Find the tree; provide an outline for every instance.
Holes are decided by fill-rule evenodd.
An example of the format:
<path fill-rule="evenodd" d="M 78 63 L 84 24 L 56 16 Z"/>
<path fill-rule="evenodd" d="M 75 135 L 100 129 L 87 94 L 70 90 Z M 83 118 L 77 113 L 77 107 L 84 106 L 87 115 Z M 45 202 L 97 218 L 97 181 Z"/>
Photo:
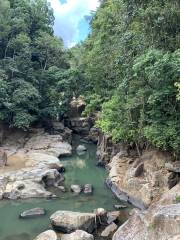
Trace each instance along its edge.
<path fill-rule="evenodd" d="M 49 3 L 45 0 L 22 0 L 24 1 L 16 0 L 0 0 L 0 83 L 1 87 L 0 98 L 0 109 L 1 111 L 0 118 L 11 126 L 22 128 L 30 128 L 31 124 L 42 119 L 45 116 L 51 118 L 57 116 L 59 110 L 61 112 L 59 101 L 62 93 L 58 86 L 59 82 L 61 79 L 60 73 L 64 74 L 69 71 L 69 66 L 66 52 L 65 52 L 62 40 L 53 35 L 53 28 L 54 18 L 52 9 Z M 59 73 L 59 79 L 55 74 L 57 70 Z"/>
<path fill-rule="evenodd" d="M 179 120 L 179 116 L 180 112 L 179 103 L 176 98 L 178 86 L 179 52 L 177 49 L 179 48 L 179 1 L 175 0 L 164 0 L 160 1 L 156 0 L 141 1 L 137 0 L 121 0 L 117 1 L 103 0 L 92 21 L 92 31 L 89 37 L 79 48 L 82 54 L 81 58 L 81 62 L 76 62 L 78 68 L 81 72 L 89 88 L 84 91 L 88 104 L 85 111 L 88 114 L 96 110 L 102 110 L 101 117 L 97 124 L 104 132 L 109 134 L 116 141 L 123 141 L 128 144 L 135 145 L 140 151 L 141 146 L 153 145 L 157 147 L 178 153 L 180 146 L 179 135 L 180 131 Z"/>

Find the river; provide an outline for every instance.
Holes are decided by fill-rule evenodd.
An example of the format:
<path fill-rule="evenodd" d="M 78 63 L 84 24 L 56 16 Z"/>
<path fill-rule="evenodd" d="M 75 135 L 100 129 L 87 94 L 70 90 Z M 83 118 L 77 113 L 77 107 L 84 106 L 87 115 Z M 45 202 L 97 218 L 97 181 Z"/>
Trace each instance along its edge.
<path fill-rule="evenodd" d="M 10 201 L 2 201 L 0 204 L 0 240 L 33 240 L 34 237 L 40 233 L 50 228 L 51 228 L 49 218 L 51 214 L 58 210 L 68 210 L 84 212 L 88 212 L 100 207 L 109 210 L 113 210 L 113 205 L 121 203 L 112 195 L 109 189 L 108 190 L 104 183 L 107 174 L 106 170 L 102 168 L 96 167 L 96 146 L 93 144 L 84 144 L 87 148 L 87 152 L 80 156 L 74 151 L 71 157 L 62 158 L 61 160 L 66 168 L 64 185 L 68 191 L 65 193 L 61 193 L 57 190 L 58 199 L 50 200 L 43 199 L 37 200 L 32 199 L 28 200 Z M 34 208 L 35 207 L 42 207 L 46 209 L 47 213 L 45 216 L 39 218 L 33 219 L 24 220 L 19 218 L 19 214 L 24 211 L 28 209 Z M 87 196 L 83 194 L 75 195 L 69 191 L 71 184 L 85 184 L 89 183 L 93 185 L 94 189 L 93 195 Z M 79 137 L 75 136 L 73 140 L 73 148 L 75 149 L 80 142 Z"/>

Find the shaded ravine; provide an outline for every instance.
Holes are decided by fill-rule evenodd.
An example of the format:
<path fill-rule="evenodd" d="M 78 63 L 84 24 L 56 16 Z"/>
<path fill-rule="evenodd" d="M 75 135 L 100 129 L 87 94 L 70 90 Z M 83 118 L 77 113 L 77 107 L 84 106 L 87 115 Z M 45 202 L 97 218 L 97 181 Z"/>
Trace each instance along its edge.
<path fill-rule="evenodd" d="M 36 235 L 45 230 L 51 228 L 49 220 L 49 216 L 54 212 L 58 210 L 66 210 L 86 212 L 92 211 L 97 208 L 101 207 L 109 210 L 113 210 L 113 204 L 119 204 L 119 201 L 114 197 L 109 189 L 105 186 L 104 182 L 107 175 L 106 171 L 102 168 L 95 167 L 96 159 L 96 146 L 92 144 L 85 144 L 87 148 L 87 152 L 80 156 L 77 155 L 75 151 L 71 157 L 62 158 L 61 160 L 66 168 L 64 185 L 68 191 L 65 193 L 61 193 L 57 190 L 56 193 L 60 198 L 53 200 L 44 200 L 46 199 L 34 200 L 30 199 L 25 201 L 4 201 L 0 202 L 0 240 L 32 240 Z M 35 207 L 44 207 L 47 211 L 47 215 L 36 219 L 24 220 L 18 218 L 19 214 L 23 211 Z M 73 195 L 69 190 L 71 184 L 85 184 L 89 183 L 93 185 L 94 189 L 93 195 L 89 196 L 84 195 L 83 193 L 78 196 Z M 78 136 L 74 136 L 73 144 L 74 151 L 77 145 L 80 143 Z"/>

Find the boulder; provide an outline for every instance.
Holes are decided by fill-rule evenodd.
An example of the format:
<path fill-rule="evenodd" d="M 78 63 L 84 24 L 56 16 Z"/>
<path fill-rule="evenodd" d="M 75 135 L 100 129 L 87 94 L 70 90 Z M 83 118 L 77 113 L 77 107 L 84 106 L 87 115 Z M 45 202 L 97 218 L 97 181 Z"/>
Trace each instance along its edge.
<path fill-rule="evenodd" d="M 120 209 L 124 209 L 128 207 L 125 205 L 121 205 L 123 204 L 119 205 L 114 205 L 114 208 L 118 210 Z"/>
<path fill-rule="evenodd" d="M 165 166 L 167 170 L 171 172 L 180 173 L 180 161 L 175 161 L 177 162 L 171 162 L 165 163 Z"/>
<path fill-rule="evenodd" d="M 61 240 L 94 240 L 94 239 L 93 235 L 90 234 L 84 231 L 80 230 L 76 230 L 76 231 L 70 234 L 66 234 L 61 237 Z"/>
<path fill-rule="evenodd" d="M 94 212 L 96 215 L 97 216 L 106 216 L 107 215 L 107 211 L 103 208 L 97 208 L 99 209 L 95 209 Z"/>
<path fill-rule="evenodd" d="M 57 157 L 47 154 L 31 150 L 32 151 L 28 151 L 28 153 L 24 155 L 25 161 L 25 167 L 29 167 L 44 168 L 60 169 L 63 167 L 62 163 L 60 163 L 59 159 Z"/>
<path fill-rule="evenodd" d="M 92 127 L 89 132 L 88 139 L 90 141 L 96 144 L 98 143 L 98 139 L 100 130 L 94 127 Z"/>
<path fill-rule="evenodd" d="M 90 128 L 93 126 L 94 122 L 94 120 L 92 118 L 88 117 L 73 117 L 71 118 L 66 120 L 65 125 L 76 133 L 82 136 L 88 136 Z"/>
<path fill-rule="evenodd" d="M 112 235 L 117 229 L 119 227 L 114 223 L 112 223 L 104 229 L 101 234 L 102 237 L 108 237 Z"/>
<path fill-rule="evenodd" d="M 118 219 L 120 215 L 120 212 L 118 211 L 111 211 L 113 212 L 108 212 L 107 215 L 107 223 L 110 224 Z"/>
<path fill-rule="evenodd" d="M 176 236 L 179 232 L 180 222 L 180 204 L 172 204 L 174 205 L 160 206 L 156 207 L 152 212 L 147 212 L 134 214 L 126 223 L 122 225 L 114 235 L 112 240 L 142 240 L 146 239 L 151 240 L 157 239 L 160 240 L 164 240 L 171 239 L 172 236 Z"/>
<path fill-rule="evenodd" d="M 92 184 L 86 184 L 85 183 L 83 192 L 86 194 L 92 194 L 93 192 L 93 188 Z"/>
<path fill-rule="evenodd" d="M 83 145 L 79 145 L 76 149 L 77 152 L 82 152 L 87 151 L 87 148 Z"/>
<path fill-rule="evenodd" d="M 46 213 L 45 209 L 41 208 L 32 208 L 34 209 L 27 210 L 21 213 L 19 217 L 24 219 L 28 218 L 32 218 L 42 216 L 46 214 Z"/>
<path fill-rule="evenodd" d="M 178 177 L 168 171 L 165 167 L 165 164 L 169 156 L 168 154 L 160 151 L 150 150 L 152 151 L 145 151 L 141 157 L 141 159 L 137 158 L 128 157 L 119 153 L 110 160 L 112 161 L 108 164 L 109 172 L 109 177 L 106 184 L 110 187 L 113 192 L 120 200 L 130 203 L 136 207 L 140 209 L 145 210 L 155 199 L 159 199 L 161 195 L 169 189 L 169 187 L 173 187 L 178 181 Z"/>
<path fill-rule="evenodd" d="M 8 182 L 4 191 L 3 196 L 4 199 L 9 199 L 13 200 L 18 199 L 39 198 L 51 198 L 55 195 L 45 189 L 42 184 L 34 182 L 35 181 L 29 180 L 24 180 L 22 181 Z"/>
<path fill-rule="evenodd" d="M 82 187 L 79 185 L 71 185 L 71 191 L 76 194 L 80 194 L 82 191 Z"/>
<path fill-rule="evenodd" d="M 72 101 L 70 103 L 70 108 L 71 106 L 69 114 L 71 117 L 80 117 L 85 108 L 86 104 L 83 96 L 79 96 L 78 98 L 73 97 Z"/>
<path fill-rule="evenodd" d="M 57 240 L 58 239 L 56 233 L 54 231 L 50 230 L 49 230 L 47 231 L 46 231 L 37 236 L 34 240 Z"/>
<path fill-rule="evenodd" d="M 85 213 L 66 211 L 58 211 L 54 213 L 50 218 L 52 226 L 57 230 L 65 233 L 69 233 L 76 230 L 83 230 L 89 232 L 87 233 L 92 233 L 95 228 L 95 223 L 96 215 L 93 213 Z"/>
<path fill-rule="evenodd" d="M 22 169 L 24 170 L 15 171 L 4 174 L 4 179 L 3 177 L 2 182 L 5 185 L 0 187 L 0 192 L 4 199 L 16 199 L 37 198 L 48 198 L 55 197 L 53 193 L 47 191 L 45 187 L 49 186 L 53 186 L 57 184 L 63 180 L 62 175 L 55 169 Z"/>
<path fill-rule="evenodd" d="M 99 209 L 95 209 L 94 212 L 95 213 L 97 218 L 96 221 L 98 220 L 98 223 L 101 225 L 106 225 L 107 223 L 107 211 L 103 208 L 97 208 Z"/>
<path fill-rule="evenodd" d="M 33 134 L 26 143 L 24 147 L 24 148 L 28 150 L 28 151 L 31 150 L 41 153 L 43 153 L 57 157 L 64 156 L 70 156 L 72 153 L 72 148 L 70 144 L 66 142 L 64 142 L 62 136 L 60 135 L 51 135 L 47 133 L 41 132 L 37 134 Z"/>

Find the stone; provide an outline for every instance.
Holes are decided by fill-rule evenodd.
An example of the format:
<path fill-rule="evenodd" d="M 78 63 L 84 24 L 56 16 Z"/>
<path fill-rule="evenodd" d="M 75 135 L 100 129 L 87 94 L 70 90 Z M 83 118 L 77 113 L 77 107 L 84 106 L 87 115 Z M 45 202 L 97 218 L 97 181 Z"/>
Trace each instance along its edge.
<path fill-rule="evenodd" d="M 74 97 L 71 102 L 70 105 L 71 108 L 70 111 L 69 115 L 72 117 L 80 117 L 82 112 L 84 111 L 86 104 L 83 96 L 80 96 L 77 98 Z"/>
<path fill-rule="evenodd" d="M 107 211 L 103 208 L 97 208 L 99 209 L 95 209 L 94 212 L 96 215 L 97 216 L 106 216 L 107 215 Z"/>
<path fill-rule="evenodd" d="M 168 171 L 178 173 L 180 173 L 180 161 L 175 161 L 177 162 L 171 162 L 165 163 L 165 167 Z"/>
<path fill-rule="evenodd" d="M 4 180 L 5 185 L 0 187 L 0 193 L 2 188 L 3 192 L 3 198 L 8 199 L 17 199 L 36 198 L 49 198 L 54 197 L 54 194 L 46 190 L 47 185 L 48 186 L 54 186 L 62 181 L 63 181 L 62 175 L 55 169 L 40 169 L 36 168 L 38 169 L 25 169 L 4 174 Z"/>
<path fill-rule="evenodd" d="M 66 190 L 64 186 L 57 186 L 58 189 L 62 192 L 66 192 Z"/>
<path fill-rule="evenodd" d="M 98 223 L 101 225 L 103 225 L 107 224 L 107 211 L 103 208 L 97 208 L 99 209 L 95 209 L 94 212 L 96 215 L 97 219 L 96 222 L 98 219 Z"/>
<path fill-rule="evenodd" d="M 15 129 L 7 132 L 7 136 L 3 143 L 4 145 L 0 147 L 0 151 L 7 151 L 7 165 L 0 169 L 0 199 L 15 199 L 38 198 L 55 198 L 56 196 L 51 192 L 47 190 L 47 187 L 57 187 L 61 185 L 64 180 L 63 171 L 64 173 L 64 168 L 62 164 L 59 159 L 60 156 L 68 156 L 72 153 L 72 148 L 70 144 L 66 142 L 64 142 L 61 134 L 51 135 L 47 133 L 42 129 L 37 128 L 32 130 L 31 128 L 29 132 L 23 132 L 25 131 Z M 17 138 L 17 141 L 13 140 Z"/>
<path fill-rule="evenodd" d="M 76 149 L 77 152 L 82 152 L 87 151 L 87 148 L 83 145 L 79 145 Z"/>
<path fill-rule="evenodd" d="M 92 184 L 86 184 L 85 183 L 83 192 L 86 194 L 92 194 L 93 192 L 93 188 Z"/>
<path fill-rule="evenodd" d="M 120 214 L 120 212 L 118 211 L 111 211 L 113 212 L 108 212 L 107 215 L 107 223 L 110 224 L 113 222 L 114 222 L 119 218 Z"/>
<path fill-rule="evenodd" d="M 55 229 L 58 231 L 65 233 L 69 233 L 76 230 L 83 230 L 89 232 L 87 233 L 92 233 L 95 228 L 95 223 L 96 215 L 93 213 L 85 213 L 66 211 L 57 211 L 50 217 L 51 223 L 54 229 Z"/>
<path fill-rule="evenodd" d="M 70 234 L 68 234 L 62 235 L 61 240 L 94 240 L 94 239 L 93 235 L 87 233 L 87 232 L 80 230 L 76 230 L 76 231 Z"/>
<path fill-rule="evenodd" d="M 167 191 L 169 187 L 173 187 L 178 181 L 178 178 L 176 177 L 170 180 L 169 179 L 171 173 L 165 167 L 165 163 L 169 158 L 169 154 L 159 151 L 152 150 L 148 151 L 144 151 L 141 157 L 141 159 L 137 158 L 136 159 L 129 156 L 118 154 L 112 158 L 110 163 L 108 165 L 109 173 L 109 177 L 106 182 L 108 186 L 112 191 L 120 200 L 130 203 L 136 207 L 140 209 L 145 210 L 155 199 L 159 199 L 162 194 Z M 132 160 L 133 164 L 129 164 Z"/>
<path fill-rule="evenodd" d="M 47 230 L 49 231 L 46 231 L 37 236 L 34 240 L 58 240 L 56 233 L 52 230 Z"/>
<path fill-rule="evenodd" d="M 121 209 L 127 208 L 127 206 L 125 205 L 114 205 L 114 208 L 118 210 Z"/>
<path fill-rule="evenodd" d="M 112 223 L 104 229 L 101 234 L 102 237 L 108 237 L 112 235 L 117 229 L 119 227 L 114 223 Z"/>
<path fill-rule="evenodd" d="M 75 133 L 79 135 L 84 137 L 87 136 L 88 136 L 90 128 L 92 127 L 94 123 L 93 119 L 92 119 L 89 117 L 73 117 L 69 119 L 68 118 L 65 122 L 65 125 L 69 128 Z"/>
<path fill-rule="evenodd" d="M 162 196 L 160 200 L 153 204 L 148 210 L 144 211 L 137 211 L 120 227 L 114 235 L 112 240 L 145 240 L 143 239 L 154 240 L 156 239 L 161 240 L 169 240 L 178 239 L 177 236 L 179 235 L 180 223 L 180 203 L 175 203 L 175 196 L 180 193 L 180 183 L 176 186 L 168 191 Z"/>
<path fill-rule="evenodd" d="M 100 130 L 98 128 L 92 127 L 89 132 L 88 139 L 95 144 L 97 144 L 98 143 L 99 133 Z"/>
<path fill-rule="evenodd" d="M 32 208 L 34 209 L 27 210 L 21 213 L 19 217 L 24 219 L 28 218 L 32 218 L 42 216 L 46 214 L 46 212 L 44 208 Z"/>
<path fill-rule="evenodd" d="M 72 153 L 72 148 L 70 144 L 66 142 L 64 142 L 61 135 L 51 135 L 47 133 L 41 133 L 37 134 L 33 134 L 31 138 L 27 141 L 24 147 L 24 148 L 28 150 L 32 150 L 38 152 L 43 153 L 54 156 L 59 158 L 61 156 L 70 156 Z"/>
<path fill-rule="evenodd" d="M 4 191 L 3 196 L 4 199 L 9 199 L 14 200 L 18 199 L 37 198 L 50 198 L 54 195 L 53 194 L 45 189 L 42 184 L 29 180 L 24 180 L 22 181 L 8 182 Z M 19 189 L 19 186 L 22 186 L 23 183 L 24 187 L 23 189 Z"/>
<path fill-rule="evenodd" d="M 71 185 L 71 190 L 73 193 L 80 194 L 82 191 L 82 187 L 79 185 Z"/>

